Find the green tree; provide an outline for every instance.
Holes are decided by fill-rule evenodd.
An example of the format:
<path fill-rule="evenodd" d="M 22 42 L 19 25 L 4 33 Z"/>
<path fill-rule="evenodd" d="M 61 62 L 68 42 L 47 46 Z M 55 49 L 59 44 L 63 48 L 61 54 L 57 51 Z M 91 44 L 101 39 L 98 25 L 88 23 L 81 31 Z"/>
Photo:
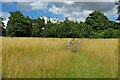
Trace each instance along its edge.
<path fill-rule="evenodd" d="M 10 12 L 10 15 L 9 20 L 7 26 L 6 30 L 7 28 L 7 36 L 13 36 L 22 37 L 25 36 L 23 37 L 31 36 L 31 31 L 30 30 L 31 26 L 31 22 L 30 18 L 26 17 L 22 14 L 21 15 L 20 11 L 16 11 L 14 12 Z"/>
<path fill-rule="evenodd" d="M 43 31 L 42 30 L 43 37 L 57 37 L 56 28 L 58 24 L 59 23 L 53 23 L 50 19 L 50 17 L 49 17 L 46 24 L 45 23 L 45 27 Z"/>
<path fill-rule="evenodd" d="M 118 29 L 120 29 L 120 27 L 118 23 L 114 21 L 109 21 L 109 28 Z"/>
<path fill-rule="evenodd" d="M 91 33 L 90 33 L 90 36 L 92 38 L 93 35 L 93 39 L 94 37 L 97 37 L 97 38 L 102 36 L 99 35 L 100 32 L 107 29 L 107 28 L 109 28 L 109 25 L 110 25 L 108 18 L 104 14 L 99 11 L 94 11 L 94 12 L 92 12 L 91 14 L 89 14 L 89 16 L 86 18 L 85 24 L 88 25 L 89 27 L 91 27 L 91 28 L 89 28 L 89 30 Z M 92 28 L 92 29 L 91 28 Z M 97 35 L 98 34 L 98 35 Z"/>
<path fill-rule="evenodd" d="M 118 30 L 112 29 L 113 28 L 109 28 L 103 31 L 102 32 L 102 37 L 105 38 L 116 38 L 120 37 L 118 34 Z M 120 29 L 119 30 L 120 32 Z"/>
<path fill-rule="evenodd" d="M 61 21 L 57 29 L 57 37 L 64 38 L 65 37 L 69 37 L 69 35 L 68 35 L 70 31 L 70 20 L 69 22 L 68 18 L 64 18 L 66 19 L 62 22 Z"/>
<path fill-rule="evenodd" d="M 89 38 L 89 37 L 93 32 L 93 31 L 92 27 L 91 27 L 85 23 L 81 22 L 79 24 L 79 29 L 78 27 L 79 31 L 79 37 L 82 38 Z"/>
<path fill-rule="evenodd" d="M 68 37 L 71 38 L 78 38 L 79 36 L 79 28 L 78 30 L 79 26 L 79 25 L 77 21 L 76 22 L 70 21 L 69 22 L 69 26 L 70 28 L 67 34 Z"/>
<path fill-rule="evenodd" d="M 6 36 L 6 31 L 4 23 L 2 22 L 3 18 L 1 16 L 0 18 L 0 36 Z"/>
<path fill-rule="evenodd" d="M 31 32 L 32 30 L 32 36 L 34 37 L 38 37 L 42 36 L 42 28 L 46 27 L 45 26 L 45 22 L 44 18 L 39 18 L 32 20 L 32 27 Z"/>
<path fill-rule="evenodd" d="M 50 19 L 49 17 L 46 24 L 44 18 L 31 19 L 28 17 L 26 17 L 18 11 L 14 11 L 16 12 L 10 12 L 10 15 L 9 20 L 7 26 L 7 31 L 6 29 L 7 35 L 8 36 L 26 37 L 30 36 L 35 37 L 50 37 L 65 38 L 63 37 L 70 38 L 111 38 L 109 37 L 114 38 L 120 37 L 119 35 L 118 35 L 120 30 L 119 24 L 116 23 L 118 22 L 113 21 L 109 21 L 107 17 L 102 13 L 99 11 L 95 11 L 93 12 L 87 17 L 85 22 L 80 22 L 80 23 L 73 21 L 71 21 L 67 18 L 65 18 L 65 20 L 61 22 L 57 21 L 57 23 L 53 23 Z M 5 30 L 4 25 L 1 18 L 1 31 L 5 36 Z"/>
<path fill-rule="evenodd" d="M 94 31 L 103 30 L 108 28 L 109 26 L 109 21 L 107 17 L 105 15 L 99 11 L 95 11 L 90 14 L 89 15 L 86 19 L 85 23 L 94 29 Z"/>

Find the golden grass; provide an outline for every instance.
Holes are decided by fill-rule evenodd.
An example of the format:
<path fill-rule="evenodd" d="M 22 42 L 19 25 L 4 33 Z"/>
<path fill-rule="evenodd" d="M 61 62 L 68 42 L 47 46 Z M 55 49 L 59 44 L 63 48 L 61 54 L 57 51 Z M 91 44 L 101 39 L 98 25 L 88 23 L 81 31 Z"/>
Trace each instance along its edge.
<path fill-rule="evenodd" d="M 3 64 L 2 68 L 3 72 L 3 77 L 8 78 L 47 78 L 45 77 L 50 78 L 113 78 L 118 76 L 118 39 L 75 39 L 80 41 L 82 45 L 79 51 L 80 52 L 73 53 L 64 46 L 67 45 L 67 41 L 72 39 L 68 38 L 69 39 L 46 38 L 10 38 L 6 37 L 8 38 L 3 38 L 2 58 Z"/>

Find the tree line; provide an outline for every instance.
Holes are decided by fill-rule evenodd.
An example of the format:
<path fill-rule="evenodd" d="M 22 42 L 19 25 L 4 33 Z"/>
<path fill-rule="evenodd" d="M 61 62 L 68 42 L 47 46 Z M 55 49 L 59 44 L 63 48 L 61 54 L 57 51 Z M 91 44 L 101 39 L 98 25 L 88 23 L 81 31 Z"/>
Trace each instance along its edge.
<path fill-rule="evenodd" d="M 47 23 L 45 23 L 45 19 L 40 17 L 36 18 L 37 19 L 32 19 L 27 16 L 24 16 L 20 11 L 16 11 L 14 12 L 10 12 L 10 15 L 9 20 L 7 24 L 6 28 L 4 28 L 4 23 L 1 21 L 4 19 L 0 18 L 1 24 L 0 26 L 2 31 L 2 36 L 20 37 L 44 37 L 61 38 L 120 38 L 120 28 L 119 23 L 118 23 L 114 21 L 110 21 L 104 14 L 99 11 L 94 11 L 91 13 L 89 15 L 84 22 L 71 21 L 67 18 L 63 21 L 56 20 L 56 23 L 53 23 L 48 17 Z"/>

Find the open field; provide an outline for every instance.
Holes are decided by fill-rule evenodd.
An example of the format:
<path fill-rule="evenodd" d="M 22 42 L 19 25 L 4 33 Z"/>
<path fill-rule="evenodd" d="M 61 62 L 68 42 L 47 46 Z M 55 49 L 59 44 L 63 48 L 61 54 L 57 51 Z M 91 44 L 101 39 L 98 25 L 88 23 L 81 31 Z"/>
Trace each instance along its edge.
<path fill-rule="evenodd" d="M 65 46 L 66 45 L 68 40 L 72 40 L 71 39 L 67 39 L 45 38 L 2 38 L 3 42 L 2 45 L 2 59 L 3 63 L 2 66 L 3 74 L 2 76 L 6 78 L 47 78 L 45 77 L 50 78 L 111 78 L 118 77 L 118 39 L 79 39 L 82 45 L 79 51 L 79 52 L 74 53 L 67 49 Z"/>

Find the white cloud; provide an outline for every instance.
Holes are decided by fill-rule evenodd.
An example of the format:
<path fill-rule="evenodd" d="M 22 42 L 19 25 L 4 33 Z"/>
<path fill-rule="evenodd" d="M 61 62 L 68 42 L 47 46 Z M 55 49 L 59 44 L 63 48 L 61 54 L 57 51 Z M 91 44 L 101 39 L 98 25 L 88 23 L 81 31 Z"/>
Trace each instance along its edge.
<path fill-rule="evenodd" d="M 17 8 L 18 6 L 18 9 L 29 10 L 43 10 L 43 11 L 47 10 L 48 3 L 44 2 L 42 2 L 38 0 L 39 1 L 31 2 L 18 2 L 16 5 Z"/>
<path fill-rule="evenodd" d="M 51 11 L 53 13 L 57 14 L 61 14 L 65 17 L 69 17 L 71 20 L 84 21 L 85 19 L 92 11 L 97 10 L 102 12 L 106 14 L 109 18 L 117 16 L 116 11 L 117 10 L 113 1 L 112 3 L 110 2 L 106 3 L 100 2 L 75 2 L 69 5 L 68 6 L 65 2 L 63 3 L 64 2 L 56 3 L 52 2 L 51 4 L 53 5 L 52 8 L 49 9 L 49 11 Z"/>
<path fill-rule="evenodd" d="M 18 2 L 16 5 L 16 6 L 18 9 L 27 10 L 31 10 L 32 6 L 31 7 L 30 2 Z"/>
<path fill-rule="evenodd" d="M 0 16 L 2 16 L 3 20 L 3 24 L 4 22 L 5 26 L 7 26 L 7 22 L 9 21 L 8 16 L 9 18 L 10 14 L 6 12 L 0 12 Z"/>
<path fill-rule="evenodd" d="M 9 18 L 8 18 L 4 20 L 3 19 L 3 23 L 5 24 L 6 27 L 9 20 Z"/>
<path fill-rule="evenodd" d="M 48 18 L 44 16 L 43 19 L 44 17 L 45 23 L 46 24 L 48 19 L 46 19 Z"/>
<path fill-rule="evenodd" d="M 83 2 L 74 2 L 74 0 L 70 1 L 68 0 L 64 0 L 61 2 L 51 2 L 49 3 L 45 2 L 41 2 L 41 0 L 37 0 L 33 2 L 19 3 L 17 3 L 17 7 L 22 9 L 26 10 L 30 9 L 29 10 L 33 9 L 31 10 L 36 10 L 49 11 L 55 14 L 60 14 L 64 16 L 65 17 L 69 17 L 70 19 L 71 20 L 84 21 L 85 19 L 89 14 L 90 13 L 94 10 L 98 10 L 106 14 L 106 16 L 108 16 L 110 18 L 116 18 L 117 16 L 116 12 L 117 10 L 113 1 L 112 3 L 110 2 L 84 2 L 88 0 L 86 0 Z M 48 5 L 51 5 L 52 7 L 51 6 L 48 10 Z M 10 1 L 14 1 L 12 0 L 7 0 Z M 19 1 L 19 0 L 15 0 L 18 1 Z M 108 0 L 111 1 L 113 0 Z M 24 0 L 21 0 L 22 1 Z"/>
<path fill-rule="evenodd" d="M 118 15 L 117 14 L 117 7 L 116 6 L 111 10 L 106 12 L 105 15 L 110 18 L 113 18 L 117 19 Z"/>
<path fill-rule="evenodd" d="M 2 2 L 33 2 L 37 0 L 35 0 L 2 0 Z"/>
<path fill-rule="evenodd" d="M 3 0 L 5 1 L 1 0 L 3 2 L 12 2 L 14 0 Z"/>
<path fill-rule="evenodd" d="M 55 18 L 51 18 L 45 17 L 47 16 L 43 16 L 39 18 L 44 18 L 45 22 L 46 25 L 47 22 L 49 18 L 50 20 L 51 22 L 56 23 L 57 23 L 57 20 L 59 20 Z"/>
<path fill-rule="evenodd" d="M 30 3 L 31 8 L 34 10 L 46 10 L 48 5 L 48 3 L 44 3 L 40 1 L 36 1 L 38 2 L 34 2 Z"/>
<path fill-rule="evenodd" d="M 69 5 L 74 3 L 75 2 L 69 1 L 65 1 L 65 3 Z"/>
<path fill-rule="evenodd" d="M 11 15 L 7 12 L 0 12 L 0 16 L 1 16 L 5 19 L 6 19 Z"/>
<path fill-rule="evenodd" d="M 61 13 L 59 8 L 53 5 L 53 7 L 49 9 L 49 11 L 54 13 L 57 14 Z"/>
<path fill-rule="evenodd" d="M 68 14 L 64 14 L 64 16 L 69 18 L 69 20 L 81 22 L 79 21 L 85 21 L 85 18 L 91 13 L 93 12 L 91 11 L 83 11 L 81 12 L 73 12 L 69 14 L 68 12 Z"/>

